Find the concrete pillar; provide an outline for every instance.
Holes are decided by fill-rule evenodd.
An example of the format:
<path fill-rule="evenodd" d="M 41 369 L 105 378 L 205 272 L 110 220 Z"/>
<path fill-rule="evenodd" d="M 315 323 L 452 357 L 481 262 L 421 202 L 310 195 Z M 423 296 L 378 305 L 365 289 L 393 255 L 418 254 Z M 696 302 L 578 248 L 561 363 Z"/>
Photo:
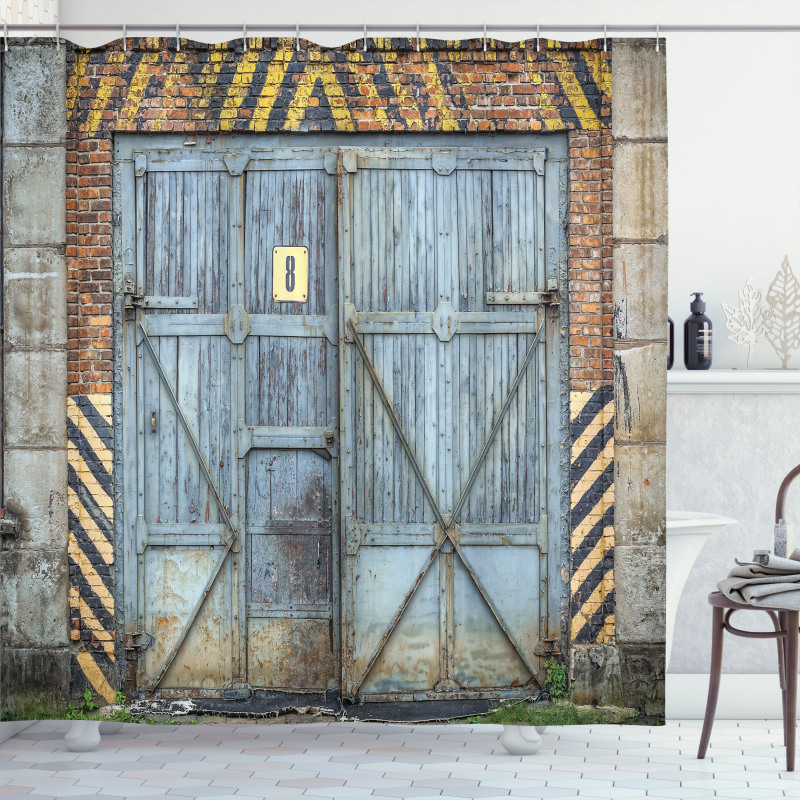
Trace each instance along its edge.
<path fill-rule="evenodd" d="M 663 39 L 657 52 L 655 40 L 627 40 L 614 41 L 613 66 L 613 254 L 615 425 L 615 540 L 616 632 L 625 705 L 643 708 L 649 713 L 664 713 L 664 690 L 666 525 L 665 514 L 667 311 L 667 135 L 666 48 Z"/>
<path fill-rule="evenodd" d="M 5 507 L 17 520 L 16 531 L 3 536 L 0 594 L 2 661 L 2 701 L 4 710 L 30 699 L 66 699 L 69 685 L 66 406 L 67 383 L 66 284 L 66 131 L 65 106 L 66 74 L 65 47 L 57 49 L 54 39 L 10 40 L 2 71 L 2 205 L 4 292 L 4 322 L 3 353 L 5 361 L 4 405 Z"/>

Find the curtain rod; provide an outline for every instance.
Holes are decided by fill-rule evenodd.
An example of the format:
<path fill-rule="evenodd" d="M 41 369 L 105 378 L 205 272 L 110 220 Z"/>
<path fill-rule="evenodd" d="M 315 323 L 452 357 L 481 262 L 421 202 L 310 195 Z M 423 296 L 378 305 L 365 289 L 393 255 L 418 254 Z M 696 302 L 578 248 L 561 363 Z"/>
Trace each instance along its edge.
<path fill-rule="evenodd" d="M 362 38 L 366 26 L 367 32 L 405 34 L 412 39 L 424 33 L 451 32 L 469 33 L 476 39 L 488 36 L 494 31 L 528 33 L 531 39 L 538 33 L 556 32 L 561 33 L 578 32 L 583 34 L 595 32 L 598 38 L 615 34 L 649 34 L 662 36 L 669 33 L 800 33 L 800 24 L 743 24 L 715 25 L 693 24 L 688 25 L 655 23 L 651 25 L 637 24 L 527 24 L 436 24 L 424 25 L 417 23 L 411 25 L 389 24 L 295 24 L 253 24 L 248 22 L 234 24 L 138 23 L 114 24 L 108 23 L 62 24 L 56 23 L 34 24 L 3 24 L 3 30 L 12 33 L 56 34 L 71 31 L 95 32 L 105 31 L 122 33 L 124 27 L 130 37 L 133 32 L 201 32 L 208 31 L 241 32 L 245 30 L 250 37 L 258 36 L 258 31 L 281 32 L 296 34 L 300 29 L 304 33 L 354 33 L 356 39 Z"/>

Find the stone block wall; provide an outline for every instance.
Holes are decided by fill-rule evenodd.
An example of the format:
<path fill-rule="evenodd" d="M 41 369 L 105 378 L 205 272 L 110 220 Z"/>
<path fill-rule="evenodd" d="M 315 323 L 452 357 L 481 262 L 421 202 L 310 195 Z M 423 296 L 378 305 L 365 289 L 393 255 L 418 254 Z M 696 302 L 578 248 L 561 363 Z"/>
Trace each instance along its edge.
<path fill-rule="evenodd" d="M 3 101 L 2 130 L 3 193 L 2 197 L 4 313 L 3 357 L 5 362 L 3 396 L 4 499 L 6 514 L 17 523 L 2 538 L 0 598 L 2 665 L 2 701 L 4 709 L 28 701 L 63 699 L 67 693 L 70 658 L 67 631 L 67 596 L 69 580 L 67 563 L 66 428 L 66 291 L 65 230 L 66 129 L 64 114 L 66 75 L 65 49 L 48 40 L 11 40 L 3 55 L 2 82 Z"/>
<path fill-rule="evenodd" d="M 666 405 L 667 321 L 667 120 L 665 44 L 656 49 L 654 40 L 627 40 L 618 46 L 615 55 L 621 65 L 619 84 L 615 86 L 614 172 L 615 186 L 613 209 L 614 241 L 614 379 L 617 408 L 616 426 L 615 565 L 617 576 L 617 603 L 616 624 L 625 702 L 652 708 L 664 708 L 666 617 Z"/>

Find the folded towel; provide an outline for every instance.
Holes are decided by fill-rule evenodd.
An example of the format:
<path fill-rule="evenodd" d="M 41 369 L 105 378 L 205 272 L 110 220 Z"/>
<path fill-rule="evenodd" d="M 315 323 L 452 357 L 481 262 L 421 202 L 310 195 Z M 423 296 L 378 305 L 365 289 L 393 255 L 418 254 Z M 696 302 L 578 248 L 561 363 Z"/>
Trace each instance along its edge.
<path fill-rule="evenodd" d="M 800 547 L 787 558 L 768 555 L 764 563 L 736 561 L 737 567 L 731 570 L 728 577 L 718 583 L 718 590 L 734 601 L 752 605 L 757 607 L 762 606 L 792 610 L 800 610 Z"/>

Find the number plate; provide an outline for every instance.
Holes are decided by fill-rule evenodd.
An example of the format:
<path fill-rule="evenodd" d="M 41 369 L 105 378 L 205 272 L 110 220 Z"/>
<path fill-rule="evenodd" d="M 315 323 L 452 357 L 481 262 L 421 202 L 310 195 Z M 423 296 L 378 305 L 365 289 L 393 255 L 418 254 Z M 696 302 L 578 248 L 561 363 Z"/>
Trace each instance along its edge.
<path fill-rule="evenodd" d="M 275 246 L 273 250 L 273 297 L 275 301 L 306 302 L 308 294 L 308 251 L 306 247 Z"/>

